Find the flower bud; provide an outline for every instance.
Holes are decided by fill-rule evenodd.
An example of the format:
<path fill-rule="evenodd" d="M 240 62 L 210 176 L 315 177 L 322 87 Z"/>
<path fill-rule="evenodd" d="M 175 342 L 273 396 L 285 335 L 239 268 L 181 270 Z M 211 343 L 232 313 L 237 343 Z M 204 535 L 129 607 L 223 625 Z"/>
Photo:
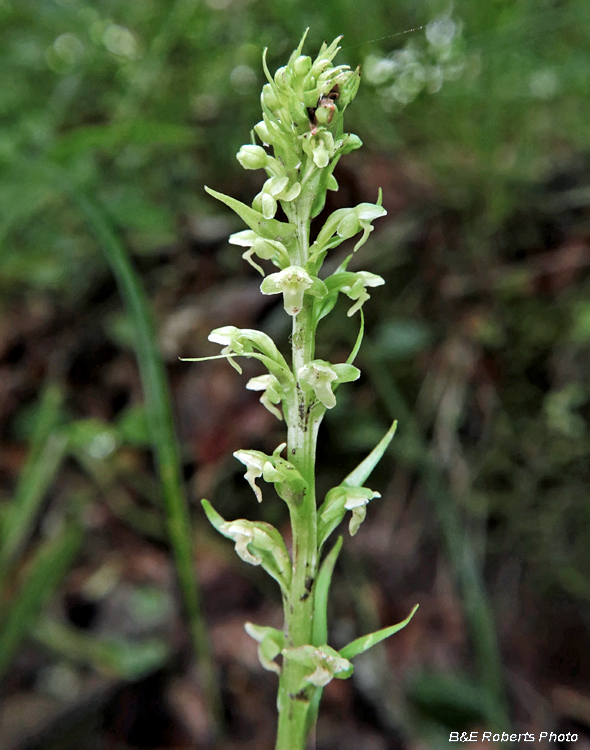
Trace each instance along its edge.
<path fill-rule="evenodd" d="M 280 66 L 277 70 L 274 77 L 275 83 L 282 89 L 288 89 L 289 85 L 289 72 L 285 66 Z"/>
<path fill-rule="evenodd" d="M 264 121 L 259 121 L 254 127 L 255 131 L 263 143 L 269 145 L 272 139 L 270 132 L 267 125 Z"/>
<path fill-rule="evenodd" d="M 343 154 L 347 154 L 362 147 L 362 141 L 357 135 L 350 133 L 343 139 L 343 143 L 341 148 L 339 149 L 339 153 Z"/>
<path fill-rule="evenodd" d="M 271 84 L 268 83 L 263 86 L 262 93 L 261 97 L 263 104 L 271 110 L 273 110 L 280 106 L 280 103 L 275 93 Z"/>
<path fill-rule="evenodd" d="M 293 65 L 293 69 L 297 77 L 304 77 L 310 71 L 312 63 L 311 58 L 312 57 L 301 55 L 294 61 Z"/>
<path fill-rule="evenodd" d="M 266 167 L 269 157 L 265 150 L 261 146 L 255 145 L 243 145 L 240 149 L 236 156 L 241 166 L 246 169 L 253 170 Z"/>

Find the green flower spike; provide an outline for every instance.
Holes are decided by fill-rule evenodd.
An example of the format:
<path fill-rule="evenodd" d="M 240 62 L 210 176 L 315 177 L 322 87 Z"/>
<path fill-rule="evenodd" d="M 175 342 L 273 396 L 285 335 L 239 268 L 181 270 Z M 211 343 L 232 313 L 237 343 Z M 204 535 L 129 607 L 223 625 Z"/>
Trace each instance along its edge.
<path fill-rule="evenodd" d="M 322 46 L 315 60 L 303 54 L 304 37 L 286 64 L 271 75 L 264 52 L 262 64 L 267 81 L 261 92 L 262 115 L 252 136 L 261 140 L 240 147 L 236 159 L 248 170 L 262 169 L 267 177 L 250 206 L 206 187 L 207 193 L 235 212 L 245 223 L 244 230 L 231 235 L 229 243 L 242 247 L 243 258 L 262 274 L 261 293 L 282 295 L 285 310 L 291 318 L 291 356 L 288 363 L 270 337 L 260 331 L 227 326 L 214 330 L 209 338 L 223 347 L 221 354 L 203 359 L 226 357 L 239 370 L 230 357 L 252 357 L 263 363 L 268 373 L 250 379 L 246 388 L 260 393 L 260 402 L 286 425 L 288 443 L 279 445 L 271 456 L 257 450 L 238 450 L 233 454 L 245 467 L 245 477 L 259 502 L 263 499 L 259 479 L 274 485 L 275 492 L 289 507 L 291 540 L 289 552 L 279 531 L 268 523 L 243 520 L 226 521 L 204 500 L 203 507 L 212 526 L 233 541 L 239 557 L 266 570 L 281 586 L 284 609 L 284 630 L 247 623 L 246 630 L 257 642 L 261 665 L 279 675 L 277 750 L 303 750 L 316 719 L 323 688 L 334 678 L 345 679 L 353 673 L 352 659 L 407 625 L 414 611 L 402 622 L 354 640 L 338 652 L 326 644 L 328 637 L 327 609 L 329 588 L 343 537 L 324 557 L 323 544 L 350 511 L 349 532 L 354 536 L 365 518 L 369 501 L 381 496 L 364 485 L 394 436 L 395 422 L 374 449 L 317 506 L 315 486 L 317 433 L 327 410 L 335 407 L 337 386 L 358 379 L 361 371 L 353 365 L 365 332 L 362 306 L 369 298 L 369 290 L 385 283 L 381 277 L 365 271 L 346 271 L 353 254 L 349 253 L 336 269 L 322 274 L 322 266 L 329 250 L 354 237 L 354 253 L 369 238 L 374 220 L 385 215 L 380 190 L 377 201 L 334 211 L 319 230 L 315 242 L 310 243 L 311 224 L 325 206 L 327 191 L 339 189 L 333 173 L 340 158 L 363 145 L 358 137 L 344 132 L 343 113 L 356 94 L 361 70 L 333 64 L 340 38 Z M 347 362 L 334 364 L 314 357 L 317 324 L 334 308 L 341 293 L 350 299 L 348 316 L 360 310 L 360 330 Z M 262 261 L 269 261 L 276 267 L 266 277 Z M 283 216 L 275 219 L 280 204 Z"/>
<path fill-rule="evenodd" d="M 318 400 L 329 410 L 336 405 L 336 399 L 331 386 L 341 383 L 357 380 L 360 375 L 360 370 L 353 365 L 345 364 L 338 364 L 332 365 L 328 362 L 321 360 L 313 360 L 299 369 L 298 378 L 302 388 L 309 393 L 313 393 Z"/>
<path fill-rule="evenodd" d="M 303 299 L 305 292 L 319 298 L 328 293 L 325 284 L 319 278 L 310 276 L 308 272 L 300 266 L 292 265 L 278 273 L 274 273 L 266 277 L 261 285 L 262 293 L 268 295 L 282 293 L 284 298 L 284 309 L 290 316 L 297 316 L 303 306 Z"/>

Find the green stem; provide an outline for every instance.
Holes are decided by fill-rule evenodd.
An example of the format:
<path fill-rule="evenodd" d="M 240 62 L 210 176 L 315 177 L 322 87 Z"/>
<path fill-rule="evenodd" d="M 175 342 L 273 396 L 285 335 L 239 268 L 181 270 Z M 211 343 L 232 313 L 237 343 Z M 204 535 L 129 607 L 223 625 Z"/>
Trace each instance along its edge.
<path fill-rule="evenodd" d="M 317 436 L 323 413 L 316 415 L 311 409 L 312 401 L 298 385 L 289 409 L 288 446 L 288 458 L 298 469 L 308 484 L 303 498 L 298 503 L 290 503 L 293 573 L 291 588 L 285 603 L 285 631 L 287 648 L 294 648 L 313 643 L 314 598 L 312 592 L 318 569 L 317 513 L 315 491 L 315 460 Z M 279 683 L 278 702 L 279 717 L 276 750 L 303 750 L 306 742 L 309 705 L 316 689 L 304 679 L 309 669 L 285 657 Z M 303 309 L 293 320 L 292 345 L 293 372 L 296 379 L 301 367 L 314 358 L 315 332 L 312 303 L 309 297 L 304 299 Z M 298 228 L 298 262 L 302 265 L 306 263 L 309 246 L 309 208 L 298 206 L 293 217 Z"/>

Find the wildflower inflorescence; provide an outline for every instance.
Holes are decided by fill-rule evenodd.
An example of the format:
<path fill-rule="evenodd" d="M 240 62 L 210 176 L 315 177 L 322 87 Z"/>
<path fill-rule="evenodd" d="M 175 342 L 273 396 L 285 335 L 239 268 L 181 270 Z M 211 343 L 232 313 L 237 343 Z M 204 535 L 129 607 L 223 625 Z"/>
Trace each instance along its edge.
<path fill-rule="evenodd" d="M 241 146 L 236 158 L 245 169 L 263 169 L 268 177 L 250 206 L 206 187 L 206 191 L 236 212 L 249 228 L 231 235 L 229 242 L 244 248 L 243 258 L 262 275 L 261 294 L 282 296 L 284 311 L 292 318 L 292 356 L 289 364 L 270 337 L 261 331 L 225 326 L 211 332 L 209 340 L 222 346 L 221 354 L 241 373 L 236 357 L 257 358 L 269 372 L 250 379 L 245 387 L 262 393 L 260 401 L 276 418 L 286 422 L 287 438 L 270 456 L 258 450 L 238 450 L 233 454 L 246 468 L 245 477 L 259 502 L 263 499 L 260 480 L 271 484 L 289 509 L 292 535 L 291 555 L 279 531 L 267 523 L 244 520 L 225 521 L 205 499 L 202 506 L 214 528 L 234 542 L 237 554 L 248 563 L 261 566 L 281 585 L 286 623 L 283 630 L 247 623 L 246 630 L 257 642 L 261 665 L 280 676 L 278 701 L 279 717 L 277 749 L 301 750 L 316 716 L 322 689 L 332 679 L 350 677 L 353 669 L 350 659 L 403 626 L 405 622 L 353 642 L 339 652 L 327 645 L 326 604 L 330 580 L 342 539 L 321 563 L 322 546 L 350 511 L 349 532 L 354 536 L 366 515 L 368 502 L 381 495 L 363 485 L 394 435 L 395 424 L 366 459 L 336 487 L 330 490 L 318 508 L 315 493 L 315 454 L 318 429 L 326 411 L 335 407 L 337 386 L 356 380 L 361 372 L 353 363 L 363 337 L 362 305 L 370 298 L 367 289 L 385 284 L 381 277 L 366 271 L 347 271 L 349 262 L 373 231 L 373 221 L 385 215 L 380 196 L 376 202 L 336 210 L 328 217 L 313 243 L 309 241 L 310 223 L 324 208 L 327 191 L 339 188 L 333 172 L 340 157 L 362 146 L 359 137 L 343 132 L 343 113 L 358 91 L 360 72 L 345 65 L 333 65 L 339 39 L 322 47 L 315 60 L 302 54 L 305 36 L 287 63 L 271 77 L 264 53 L 263 65 L 267 80 L 261 94 L 262 118 L 252 131 L 260 141 Z M 333 363 L 314 357 L 315 334 L 319 322 L 334 309 L 340 293 L 353 302 L 347 315 L 361 314 L 359 340 L 345 363 Z M 355 245 L 329 277 L 320 278 L 322 265 L 329 251 L 356 237 Z M 287 221 L 276 218 L 279 205 Z"/>

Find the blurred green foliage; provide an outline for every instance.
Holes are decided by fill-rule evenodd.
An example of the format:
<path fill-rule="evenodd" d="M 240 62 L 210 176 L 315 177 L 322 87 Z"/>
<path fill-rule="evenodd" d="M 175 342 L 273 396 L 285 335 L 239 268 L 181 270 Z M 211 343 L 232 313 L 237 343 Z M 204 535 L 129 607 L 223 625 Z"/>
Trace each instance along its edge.
<path fill-rule="evenodd" d="M 590 68 L 586 51 L 590 26 L 590 10 L 585 0 L 455 3 L 450 17 L 445 2 L 389 3 L 373 0 L 362 14 L 355 3 L 272 3 L 211 0 L 207 3 L 112 0 L 97 5 L 78 0 L 3 0 L 0 11 L 4 39 L 0 59 L 5 74 L 0 83 L 0 240 L 2 244 L 0 275 L 3 293 L 22 285 L 84 293 L 71 287 L 72 275 L 90 262 L 101 266 L 79 218 L 62 194 L 54 170 L 58 167 L 104 202 L 124 230 L 135 252 L 152 252 L 174 241 L 179 219 L 189 211 L 215 211 L 203 198 L 202 183 L 236 178 L 230 155 L 244 139 L 246 127 L 259 115 L 256 93 L 261 83 L 260 51 L 269 45 L 272 64 L 279 61 L 309 24 L 308 47 L 341 32 L 347 61 L 364 63 L 403 48 L 418 50 L 426 46 L 423 29 L 404 36 L 404 30 L 452 17 L 460 47 L 456 80 L 446 81 L 437 94 L 421 93 L 408 106 L 391 108 L 386 86 L 364 85 L 349 124 L 375 149 L 404 149 L 433 174 L 440 204 L 459 210 L 472 221 L 464 241 L 472 255 L 486 257 L 491 235 L 529 186 L 566 154 L 587 147 L 589 104 L 586 94 Z"/>

